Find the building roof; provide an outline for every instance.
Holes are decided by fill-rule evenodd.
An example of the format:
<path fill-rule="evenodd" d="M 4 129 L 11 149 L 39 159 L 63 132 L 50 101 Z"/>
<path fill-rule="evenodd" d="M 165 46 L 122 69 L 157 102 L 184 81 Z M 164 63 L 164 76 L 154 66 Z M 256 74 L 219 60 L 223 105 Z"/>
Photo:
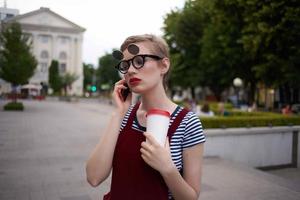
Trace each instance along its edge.
<path fill-rule="evenodd" d="M 63 21 L 69 24 L 74 28 L 71 28 L 76 30 L 76 32 L 84 32 L 86 29 L 74 23 L 58 14 L 52 11 L 48 8 L 44 7 L 41 7 L 40 9 L 29 12 L 24 14 L 18 15 L 14 17 L 7 19 L 4 20 L 4 23 L 8 23 L 18 21 L 31 16 L 37 15 L 41 13 L 45 13 L 45 12 L 50 14 L 50 15 L 54 16 Z M 25 25 L 29 25 L 31 24 L 27 24 Z"/>

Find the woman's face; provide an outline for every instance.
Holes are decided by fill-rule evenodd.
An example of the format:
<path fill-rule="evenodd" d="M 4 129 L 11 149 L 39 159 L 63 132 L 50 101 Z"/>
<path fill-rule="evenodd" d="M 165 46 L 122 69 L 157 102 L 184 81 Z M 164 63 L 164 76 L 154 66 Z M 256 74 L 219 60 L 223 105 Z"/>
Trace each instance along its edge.
<path fill-rule="evenodd" d="M 145 57 L 144 64 L 140 69 L 137 69 L 132 66 L 132 62 L 127 72 L 124 77 L 130 88 L 133 92 L 137 93 L 142 94 L 154 88 L 160 84 L 162 85 L 162 81 L 164 72 L 165 70 L 162 63 L 162 60 L 157 60 L 150 57 Z M 157 55 L 152 49 L 150 44 L 146 42 L 143 42 L 139 43 L 134 44 L 139 47 L 139 52 L 137 55 Z M 124 60 L 128 60 L 136 56 L 128 52 L 127 48 L 123 53 L 124 55 Z"/>

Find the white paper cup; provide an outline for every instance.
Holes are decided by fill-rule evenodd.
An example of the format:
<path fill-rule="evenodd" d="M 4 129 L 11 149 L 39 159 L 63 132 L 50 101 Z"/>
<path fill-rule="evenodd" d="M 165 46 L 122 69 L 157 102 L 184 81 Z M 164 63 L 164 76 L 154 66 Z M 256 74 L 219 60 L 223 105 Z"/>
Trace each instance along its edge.
<path fill-rule="evenodd" d="M 146 124 L 147 122 L 147 128 L 146 128 L 148 133 L 152 134 L 157 141 L 161 146 L 164 146 L 165 144 L 166 139 L 168 131 L 170 118 L 170 114 L 168 111 L 157 109 L 152 109 L 147 112 L 147 119 Z"/>

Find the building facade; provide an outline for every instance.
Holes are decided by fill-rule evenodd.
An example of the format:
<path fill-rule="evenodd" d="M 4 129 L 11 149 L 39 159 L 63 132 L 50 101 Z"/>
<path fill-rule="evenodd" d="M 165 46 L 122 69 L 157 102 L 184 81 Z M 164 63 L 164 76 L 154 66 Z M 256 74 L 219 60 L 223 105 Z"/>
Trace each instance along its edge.
<path fill-rule="evenodd" d="M 1 22 L 7 24 L 14 22 L 20 22 L 23 32 L 29 36 L 32 43 L 32 52 L 35 56 L 38 63 L 34 76 L 30 79 L 29 83 L 31 84 L 48 86 L 48 70 L 52 60 L 57 60 L 59 63 L 59 71 L 62 76 L 67 73 L 75 75 L 77 79 L 68 90 L 69 95 L 82 95 L 83 91 L 83 78 L 82 55 L 83 34 L 85 29 L 68 20 L 47 8 L 41 8 L 31 12 L 6 19 Z"/>
<path fill-rule="evenodd" d="M 11 18 L 19 14 L 19 11 L 16 9 L 10 9 L 5 7 L 1 8 L 3 7 L 0 7 L 0 21 L 2 21 L 2 20 Z"/>

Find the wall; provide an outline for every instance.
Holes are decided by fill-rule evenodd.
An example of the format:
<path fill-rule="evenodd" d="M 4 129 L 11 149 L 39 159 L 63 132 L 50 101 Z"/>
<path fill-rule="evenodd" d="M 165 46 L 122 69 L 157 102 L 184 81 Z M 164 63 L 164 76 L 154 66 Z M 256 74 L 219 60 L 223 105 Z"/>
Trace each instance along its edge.
<path fill-rule="evenodd" d="M 207 140 L 205 144 L 205 149 L 204 156 L 218 156 L 230 160 L 243 163 L 253 167 L 275 167 L 292 165 L 296 165 L 300 166 L 300 149 L 299 144 L 300 140 L 299 135 L 300 126 L 295 126 L 291 127 L 271 127 L 249 128 L 212 129 L 205 130 Z"/>

